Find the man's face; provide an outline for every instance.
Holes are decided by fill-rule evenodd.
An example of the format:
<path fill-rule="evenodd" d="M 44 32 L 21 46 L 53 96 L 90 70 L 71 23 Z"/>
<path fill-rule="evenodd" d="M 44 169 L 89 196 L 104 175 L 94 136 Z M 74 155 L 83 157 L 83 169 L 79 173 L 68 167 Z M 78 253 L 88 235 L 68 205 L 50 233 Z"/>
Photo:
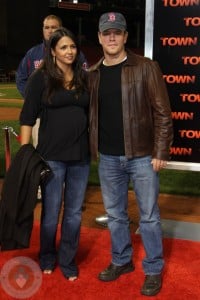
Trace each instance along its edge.
<path fill-rule="evenodd" d="M 49 40 L 50 37 L 53 32 L 60 27 L 60 25 L 58 21 L 59 20 L 53 19 L 45 19 L 43 23 L 43 34 L 44 40 Z"/>
<path fill-rule="evenodd" d="M 124 46 L 126 43 L 128 35 L 128 33 L 117 29 L 109 29 L 98 33 L 99 42 L 102 46 L 103 47 L 103 51 L 110 55 L 114 55 L 118 54 L 122 51 L 124 50 Z"/>

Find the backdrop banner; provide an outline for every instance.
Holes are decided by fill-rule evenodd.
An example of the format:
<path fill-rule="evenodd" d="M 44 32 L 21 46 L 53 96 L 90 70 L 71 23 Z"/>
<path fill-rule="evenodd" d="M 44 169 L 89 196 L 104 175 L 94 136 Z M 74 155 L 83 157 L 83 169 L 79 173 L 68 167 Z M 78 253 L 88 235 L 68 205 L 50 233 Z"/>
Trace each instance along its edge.
<path fill-rule="evenodd" d="M 146 7 L 147 24 L 151 20 L 153 31 L 151 36 L 153 42 L 151 46 L 149 43 L 145 47 L 152 47 L 151 58 L 159 62 L 168 90 L 171 104 L 174 129 L 174 142 L 171 148 L 171 157 L 172 161 L 183 162 L 187 162 L 200 163 L 200 1 L 198 0 L 156 0 L 148 2 L 151 7 Z M 149 11 L 153 15 L 150 19 L 148 15 Z"/>

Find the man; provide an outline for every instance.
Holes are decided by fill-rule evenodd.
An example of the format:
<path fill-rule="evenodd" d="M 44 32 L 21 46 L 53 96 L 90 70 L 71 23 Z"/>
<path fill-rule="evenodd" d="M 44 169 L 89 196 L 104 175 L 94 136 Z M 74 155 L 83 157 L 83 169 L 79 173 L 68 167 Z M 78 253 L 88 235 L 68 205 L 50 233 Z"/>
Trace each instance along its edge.
<path fill-rule="evenodd" d="M 166 88 L 160 69 L 157 63 L 136 54 L 125 48 L 128 36 L 126 21 L 123 15 L 119 13 L 111 12 L 100 16 L 98 38 L 103 50 L 104 56 L 97 64 L 91 67 L 89 75 L 89 83 L 91 95 L 90 114 L 90 142 L 92 159 L 97 159 L 99 151 L 99 175 L 105 209 L 108 216 L 108 227 L 111 234 L 112 252 L 112 260 L 109 266 L 98 275 L 100 281 L 109 281 L 116 280 L 120 275 L 133 271 L 135 267 L 132 261 L 132 246 L 127 209 L 128 203 L 128 191 L 129 181 L 132 182 L 136 196 L 140 214 L 140 231 L 146 255 L 142 262 L 145 278 L 141 291 L 142 295 L 154 296 L 160 291 L 162 284 L 162 272 L 164 264 L 162 242 L 162 235 L 158 203 L 159 185 L 159 179 L 158 172 L 165 167 L 169 158 L 169 150 L 173 136 L 173 131 L 170 106 Z"/>
<path fill-rule="evenodd" d="M 49 15 L 43 19 L 43 42 L 29 49 L 20 63 L 16 73 L 16 86 L 24 99 L 25 87 L 28 79 L 32 72 L 40 66 L 43 60 L 45 54 L 46 44 L 54 31 L 60 27 L 62 26 L 62 21 L 59 16 L 53 15 Z M 33 141 L 33 145 L 36 147 L 38 139 L 38 135 L 39 119 L 37 119 L 36 124 L 33 128 L 32 137 Z M 81 51 L 81 54 L 80 59 L 82 63 L 84 68 L 87 68 L 87 63 L 86 58 L 85 58 L 83 53 Z"/>
<path fill-rule="evenodd" d="M 48 15 L 43 21 L 43 42 L 29 49 L 20 63 L 16 74 L 16 81 L 17 87 L 22 96 L 24 97 L 25 88 L 28 78 L 34 70 L 38 68 L 42 62 L 44 57 L 45 53 L 46 44 L 50 37 L 53 32 L 57 29 L 62 26 L 62 21 L 58 16 L 52 15 Z"/>

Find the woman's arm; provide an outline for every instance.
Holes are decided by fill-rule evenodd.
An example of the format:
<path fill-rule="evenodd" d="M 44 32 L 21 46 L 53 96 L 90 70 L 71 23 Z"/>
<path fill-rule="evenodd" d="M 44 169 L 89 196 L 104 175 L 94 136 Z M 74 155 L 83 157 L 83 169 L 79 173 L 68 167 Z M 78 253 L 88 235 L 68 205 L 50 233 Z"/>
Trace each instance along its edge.
<path fill-rule="evenodd" d="M 20 133 L 21 145 L 27 144 L 31 142 L 32 133 L 32 129 L 36 122 L 36 120 L 39 116 L 41 111 L 42 93 L 44 88 L 44 79 L 43 75 L 39 69 L 33 73 L 32 74 L 29 78 L 27 83 L 25 97 L 24 103 L 20 114 L 20 119 L 19 117 L 21 127 L 20 128 Z"/>
<path fill-rule="evenodd" d="M 32 135 L 32 126 L 24 125 L 23 124 L 20 128 L 20 139 L 21 145 L 28 144 L 30 141 L 30 139 Z"/>

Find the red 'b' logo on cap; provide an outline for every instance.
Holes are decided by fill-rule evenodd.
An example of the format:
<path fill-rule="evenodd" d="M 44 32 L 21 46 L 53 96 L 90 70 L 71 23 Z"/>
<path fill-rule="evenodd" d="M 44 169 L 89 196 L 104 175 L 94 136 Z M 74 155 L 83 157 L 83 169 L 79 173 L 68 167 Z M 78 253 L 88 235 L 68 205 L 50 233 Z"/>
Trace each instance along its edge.
<path fill-rule="evenodd" d="M 108 21 L 114 22 L 116 18 L 114 13 L 110 13 L 108 16 Z"/>

